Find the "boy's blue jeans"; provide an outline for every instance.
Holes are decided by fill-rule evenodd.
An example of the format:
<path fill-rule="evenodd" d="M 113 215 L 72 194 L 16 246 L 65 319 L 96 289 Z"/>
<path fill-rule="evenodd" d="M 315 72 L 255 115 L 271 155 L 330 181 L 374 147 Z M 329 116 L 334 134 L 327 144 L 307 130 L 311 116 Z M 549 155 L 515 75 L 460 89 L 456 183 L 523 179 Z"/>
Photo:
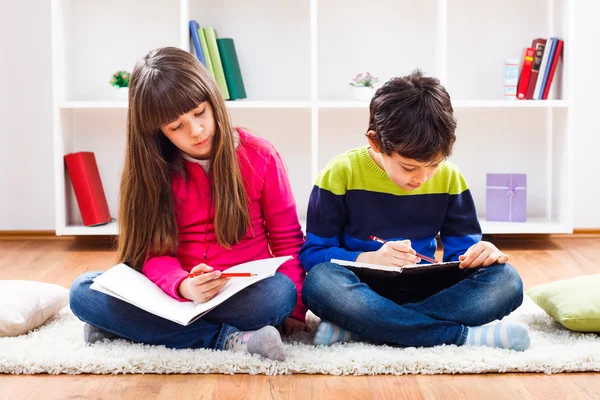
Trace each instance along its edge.
<path fill-rule="evenodd" d="M 461 345 L 465 342 L 469 326 L 478 326 L 504 317 L 517 308 L 523 301 L 523 285 L 518 272 L 509 264 L 494 264 L 489 267 L 410 276 L 406 275 L 390 279 L 374 278 L 365 274 L 359 276 L 343 266 L 331 263 L 323 263 L 315 266 L 308 272 L 303 285 L 303 299 L 306 306 L 323 320 L 329 321 L 360 336 L 364 340 L 404 346 L 426 347 L 444 344 Z"/>
<path fill-rule="evenodd" d="M 230 298 L 201 318 L 186 326 L 171 321 L 147 312 L 135 306 L 90 288 L 93 279 L 102 272 L 90 272 L 81 275 L 72 283 L 70 294 L 70 307 L 74 314 L 81 320 L 117 336 L 137 342 L 156 345 L 164 345 L 171 348 L 205 348 L 222 349 L 228 335 L 236 330 L 256 330 L 268 325 L 277 326 L 290 316 L 297 302 L 297 293 L 295 284 L 286 276 L 278 272 L 272 277 L 253 284 Z"/>

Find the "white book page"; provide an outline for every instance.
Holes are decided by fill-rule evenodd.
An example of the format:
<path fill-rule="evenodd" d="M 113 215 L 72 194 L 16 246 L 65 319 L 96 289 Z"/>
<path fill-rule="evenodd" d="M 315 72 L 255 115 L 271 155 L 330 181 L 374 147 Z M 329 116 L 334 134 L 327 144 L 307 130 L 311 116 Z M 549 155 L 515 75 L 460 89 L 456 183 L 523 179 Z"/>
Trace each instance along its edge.
<path fill-rule="evenodd" d="M 230 278 L 230 280 L 219 292 L 214 298 L 205 303 L 196 305 L 194 315 L 203 315 L 215 307 L 245 288 L 261 280 L 265 279 L 274 275 L 279 267 L 285 262 L 293 258 L 290 256 L 288 257 L 280 257 L 253 261 L 237 265 L 228 269 L 224 272 L 230 273 L 237 272 L 249 272 L 257 274 L 257 276 L 245 278 Z"/>
<path fill-rule="evenodd" d="M 136 271 L 125 264 L 118 264 L 94 279 L 94 284 L 91 289 L 100 291 L 118 298 L 151 313 L 184 325 L 194 316 L 195 303 L 190 302 L 181 302 L 173 298 L 166 293 L 158 286 L 141 273 Z M 106 290 L 98 290 L 97 285 L 102 286 Z"/>
<path fill-rule="evenodd" d="M 399 267 L 387 266 L 373 264 L 354 262 L 345 260 L 331 259 L 330 262 L 333 263 L 344 266 L 350 266 L 362 268 L 381 270 L 385 271 L 398 272 L 402 272 L 402 268 Z"/>
<path fill-rule="evenodd" d="M 171 297 L 144 275 L 123 264 L 117 265 L 94 279 L 92 289 L 96 290 L 120 299 L 149 312 L 186 326 L 191 322 L 212 309 L 243 289 L 259 281 L 274 275 L 277 269 L 285 262 L 293 258 L 289 256 L 254 261 L 238 265 L 228 269 L 227 272 L 247 272 L 256 273 L 257 276 L 246 278 L 231 278 L 227 285 L 212 299 L 206 303 L 198 304 L 191 302 L 181 302 Z"/>

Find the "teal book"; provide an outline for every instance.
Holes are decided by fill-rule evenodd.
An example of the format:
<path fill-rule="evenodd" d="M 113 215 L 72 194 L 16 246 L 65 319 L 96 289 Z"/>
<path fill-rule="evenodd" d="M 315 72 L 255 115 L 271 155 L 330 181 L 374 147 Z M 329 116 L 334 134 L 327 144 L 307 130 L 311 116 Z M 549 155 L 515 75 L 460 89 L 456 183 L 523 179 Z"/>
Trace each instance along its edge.
<path fill-rule="evenodd" d="M 216 37 L 216 33 L 213 27 L 205 27 L 201 29 L 204 31 L 209 53 L 211 59 L 216 81 L 218 85 L 222 95 L 225 100 L 229 100 L 230 98 L 222 65 L 217 43 Z"/>
<path fill-rule="evenodd" d="M 217 43 L 226 80 L 231 100 L 242 99 L 246 98 L 246 93 L 243 81 L 240 67 L 233 39 L 229 38 L 222 38 L 217 39 Z"/>

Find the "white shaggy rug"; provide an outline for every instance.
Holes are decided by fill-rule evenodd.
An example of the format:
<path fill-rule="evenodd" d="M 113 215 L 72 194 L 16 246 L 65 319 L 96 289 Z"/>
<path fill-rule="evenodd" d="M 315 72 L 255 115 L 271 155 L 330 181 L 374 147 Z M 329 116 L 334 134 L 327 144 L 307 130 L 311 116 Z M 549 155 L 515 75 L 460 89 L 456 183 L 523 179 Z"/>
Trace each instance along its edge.
<path fill-rule="evenodd" d="M 526 296 L 524 304 L 506 319 L 525 322 L 530 328 L 531 346 L 526 352 L 479 347 L 440 346 L 432 348 L 397 348 L 359 343 L 339 344 L 330 347 L 312 346 L 307 332 L 286 341 L 287 359 L 282 363 L 247 354 L 208 350 L 175 350 L 162 347 L 137 344 L 122 340 L 85 345 L 83 341 L 82 323 L 66 308 L 44 326 L 26 335 L 13 338 L 0 338 L 0 373 L 21 374 L 81 374 L 185 373 L 262 374 L 268 375 L 301 373 L 308 374 L 356 375 L 394 374 L 452 374 L 498 372 L 538 372 L 551 373 L 579 371 L 600 371 L 600 335 L 570 332 L 554 321 Z M 314 317 L 309 321 L 313 326 L 317 322 Z"/>

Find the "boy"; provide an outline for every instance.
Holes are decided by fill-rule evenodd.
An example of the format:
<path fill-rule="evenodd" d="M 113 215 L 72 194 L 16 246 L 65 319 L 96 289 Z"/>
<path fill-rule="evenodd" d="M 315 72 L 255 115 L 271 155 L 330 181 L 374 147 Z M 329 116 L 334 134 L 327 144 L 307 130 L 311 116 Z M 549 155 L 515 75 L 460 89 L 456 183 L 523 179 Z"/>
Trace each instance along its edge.
<path fill-rule="evenodd" d="M 484 345 L 523 351 L 530 345 L 526 326 L 510 322 L 502 322 L 489 326 L 480 326 L 510 314 L 523 302 L 523 283 L 514 268 L 507 263 L 508 257 L 491 243 L 483 241 L 471 193 L 457 167 L 446 161 L 454 145 L 456 124 L 449 95 L 437 79 L 423 76 L 419 70 L 405 77 L 394 78 L 378 89 L 370 104 L 370 117 L 367 135 L 369 146 L 352 150 L 331 160 L 320 174 L 310 196 L 307 220 L 307 237 L 298 257 L 308 272 L 303 289 L 304 304 L 324 321 L 317 328 L 315 344 L 329 345 L 336 342 L 361 339 L 404 346 L 467 345 Z M 417 253 L 434 258 L 438 232 L 444 247 L 444 261 L 461 261 L 461 269 L 384 279 L 354 272 L 329 260 L 337 259 L 392 266 L 400 266 L 422 262 Z M 371 239 L 372 235 L 386 240 L 385 245 Z"/>

